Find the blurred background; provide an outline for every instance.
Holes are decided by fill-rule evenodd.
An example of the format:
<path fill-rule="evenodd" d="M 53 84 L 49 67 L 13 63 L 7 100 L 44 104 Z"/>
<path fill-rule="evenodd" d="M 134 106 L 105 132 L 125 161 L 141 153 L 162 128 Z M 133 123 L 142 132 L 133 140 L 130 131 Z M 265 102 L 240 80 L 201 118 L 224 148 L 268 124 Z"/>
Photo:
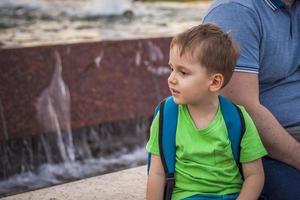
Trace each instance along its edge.
<path fill-rule="evenodd" d="M 111 0 L 0 0 L 0 197 L 85 178 L 146 164 L 146 155 L 145 146 L 154 108 L 169 93 L 166 82 L 169 71 L 168 64 L 169 43 L 172 36 L 190 27 L 201 23 L 202 17 L 212 1 L 198 1 L 147 1 Z"/>
<path fill-rule="evenodd" d="M 170 36 L 189 27 L 199 23 L 203 14 L 211 1 L 178 1 L 143 1 L 121 0 L 40 0 L 0 0 L 0 41 L 1 48 L 17 47 L 24 46 L 31 46 L 43 44 L 64 43 L 101 40 L 117 40 L 125 38 L 140 38 Z"/>

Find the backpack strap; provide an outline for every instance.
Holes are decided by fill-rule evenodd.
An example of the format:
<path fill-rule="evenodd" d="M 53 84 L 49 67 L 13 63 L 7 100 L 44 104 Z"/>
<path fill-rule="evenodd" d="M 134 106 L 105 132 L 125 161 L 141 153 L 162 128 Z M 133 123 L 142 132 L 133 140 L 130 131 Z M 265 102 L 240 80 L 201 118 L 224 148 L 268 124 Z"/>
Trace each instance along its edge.
<path fill-rule="evenodd" d="M 178 115 L 178 105 L 174 101 L 173 97 L 170 96 L 162 103 L 160 108 L 159 137 L 159 143 L 160 155 L 166 176 L 166 182 L 164 195 L 164 199 L 170 200 L 172 196 L 173 189 L 175 185 L 175 180 L 174 175 L 175 171 L 176 143 L 175 145 L 176 138 L 176 134 Z"/>
<path fill-rule="evenodd" d="M 231 147 L 233 154 L 234 159 L 236 162 L 239 168 L 242 177 L 244 176 L 243 175 L 240 163 L 240 146 L 243 135 L 245 131 L 245 123 L 243 115 L 239 107 L 224 97 L 223 96 L 219 96 L 219 100 L 222 114 L 227 128 L 228 134 L 229 139 L 231 143 Z"/>
<path fill-rule="evenodd" d="M 176 134 L 178 115 L 178 106 L 174 101 L 173 97 L 172 96 L 167 98 L 166 99 L 163 104 L 161 104 L 159 129 L 161 130 L 159 134 L 159 147 L 162 159 L 162 161 L 166 174 L 169 174 L 174 173 L 175 169 L 175 146 Z"/>
<path fill-rule="evenodd" d="M 176 153 L 175 148 L 176 134 L 178 114 L 178 105 L 174 101 L 173 97 L 169 96 L 163 101 L 158 106 L 155 111 L 155 117 L 159 110 L 159 147 L 161 160 L 163 165 L 166 176 L 166 181 L 164 193 L 164 199 L 168 200 L 171 199 L 175 182 L 174 174 L 175 170 L 175 155 Z M 151 162 L 151 155 L 149 152 L 148 157 L 148 174 Z"/>

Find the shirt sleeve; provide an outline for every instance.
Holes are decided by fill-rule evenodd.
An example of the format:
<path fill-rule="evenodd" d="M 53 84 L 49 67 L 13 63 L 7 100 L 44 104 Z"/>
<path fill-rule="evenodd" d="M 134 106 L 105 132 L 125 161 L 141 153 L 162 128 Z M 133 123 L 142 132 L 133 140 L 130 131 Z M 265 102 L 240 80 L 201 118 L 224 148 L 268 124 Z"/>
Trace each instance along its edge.
<path fill-rule="evenodd" d="M 250 162 L 260 158 L 268 154 L 265 148 L 262 143 L 257 130 L 253 121 L 249 115 L 246 111 L 242 106 L 239 106 L 241 109 L 245 122 L 245 132 L 242 139 L 241 143 L 240 160 L 241 163 Z"/>
<path fill-rule="evenodd" d="M 260 21 L 258 15 L 250 8 L 235 2 L 223 3 L 209 9 L 203 19 L 203 23 L 212 23 L 217 25 L 224 31 L 230 34 L 234 41 L 239 45 L 240 49 L 240 56 L 237 62 L 235 70 L 241 72 L 258 73 L 259 69 L 259 57 L 260 35 Z"/>
<path fill-rule="evenodd" d="M 146 146 L 146 150 L 150 153 L 156 155 L 160 155 L 159 148 L 158 136 L 159 130 L 159 112 L 158 112 L 152 122 L 150 129 L 150 137 L 148 141 Z"/>

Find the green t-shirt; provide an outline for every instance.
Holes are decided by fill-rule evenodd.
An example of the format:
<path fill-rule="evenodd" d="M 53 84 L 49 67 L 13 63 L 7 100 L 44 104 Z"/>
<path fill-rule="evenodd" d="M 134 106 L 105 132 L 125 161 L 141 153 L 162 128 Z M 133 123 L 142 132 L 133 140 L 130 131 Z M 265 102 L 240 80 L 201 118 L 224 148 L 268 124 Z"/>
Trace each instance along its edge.
<path fill-rule="evenodd" d="M 227 131 L 226 125 L 219 106 L 218 110 L 212 122 L 205 129 L 198 129 L 194 123 L 190 115 L 186 105 L 179 105 L 179 110 L 176 137 L 176 152 L 175 175 L 175 184 L 172 199 L 181 199 L 198 194 L 228 194 L 240 192 L 242 185 L 242 179 L 235 161 L 233 155 Z M 241 163 L 253 161 L 267 155 L 267 153 L 261 141 L 256 128 L 252 120 L 243 107 L 239 106 L 241 108 L 245 121 L 245 132 L 241 141 L 240 158 Z M 152 123 L 150 131 L 150 138 L 146 147 L 147 151 L 155 155 L 159 155 L 158 132 L 159 114 L 157 114 Z"/>

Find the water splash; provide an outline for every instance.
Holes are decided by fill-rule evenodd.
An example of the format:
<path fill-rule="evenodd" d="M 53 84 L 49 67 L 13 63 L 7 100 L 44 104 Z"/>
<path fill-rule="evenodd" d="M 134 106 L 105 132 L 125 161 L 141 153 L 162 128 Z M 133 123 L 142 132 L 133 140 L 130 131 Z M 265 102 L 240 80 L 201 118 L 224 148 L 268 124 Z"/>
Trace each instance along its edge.
<path fill-rule="evenodd" d="M 74 149 L 70 123 L 70 95 L 68 87 L 64 82 L 62 76 L 62 68 L 61 59 L 58 53 L 59 52 L 55 52 L 55 58 L 56 62 L 52 79 L 49 85 L 41 94 L 38 98 L 37 103 L 37 117 L 40 122 L 44 127 L 45 131 L 50 132 L 55 132 L 57 135 L 57 143 L 61 157 L 62 157 L 63 161 L 74 161 L 75 159 Z M 48 147 L 45 147 L 47 153 Z M 47 159 L 51 161 L 50 157 Z"/>
<path fill-rule="evenodd" d="M 100 15 L 98 14 L 105 15 L 121 15 L 125 13 L 126 11 L 130 11 L 132 7 L 132 2 L 128 0 L 94 0 L 89 3 L 84 7 L 82 9 L 82 14 L 87 15 Z"/>
<path fill-rule="evenodd" d="M 101 174 L 145 164 L 145 144 L 149 129 L 150 119 L 146 118 L 137 119 L 120 122 L 109 123 L 75 129 L 72 132 L 76 160 L 64 162 L 61 159 L 57 161 L 57 155 L 61 155 L 57 151 L 57 134 L 51 134 L 47 133 L 20 140 L 16 140 L 4 143 L 0 146 L 0 150 L 4 153 L 0 162 L 1 169 L 0 174 L 1 179 L 0 184 L 0 197 L 9 194 L 14 194 L 59 183 L 64 183 L 72 180 Z"/>
<path fill-rule="evenodd" d="M 168 67 L 164 66 L 162 66 L 154 67 L 148 64 L 147 69 L 149 71 L 153 74 L 159 76 L 164 76 L 170 74 L 170 69 Z"/>
<path fill-rule="evenodd" d="M 148 41 L 147 44 L 148 50 L 150 61 L 154 61 L 152 62 L 158 61 L 162 61 L 164 57 L 164 55 L 159 47 L 160 46 L 155 45 L 152 41 Z"/>
<path fill-rule="evenodd" d="M 141 65 L 141 61 L 142 59 L 140 51 L 137 51 L 136 53 L 135 60 L 135 64 L 136 66 L 140 66 Z"/>
<path fill-rule="evenodd" d="M 95 58 L 94 57 L 94 62 L 97 68 L 100 68 L 100 65 L 103 58 L 104 53 L 102 50 L 99 55 Z"/>
<path fill-rule="evenodd" d="M 4 195 L 8 195 L 12 194 L 21 189 L 26 190 L 30 190 L 61 183 L 65 182 L 65 180 L 74 180 L 79 179 L 83 177 L 88 177 L 93 176 L 97 174 L 101 174 L 110 171 L 114 171 L 125 167 L 135 167 L 145 163 L 146 158 L 146 154 L 145 147 L 143 146 L 141 147 L 136 147 L 133 151 L 129 151 L 125 148 L 118 152 L 112 155 L 95 159 L 88 159 L 83 161 L 79 161 L 69 162 L 58 164 L 46 164 L 41 166 L 34 172 L 31 171 L 19 174 L 9 178 L 9 179 L 4 181 L 0 181 L 0 194 Z"/>
<path fill-rule="evenodd" d="M 136 51 L 135 60 L 134 59 L 135 66 L 140 66 L 142 61 L 142 57 L 141 52 L 143 51 L 142 48 L 143 45 L 141 41 L 139 41 L 138 44 L 138 50 Z"/>
<path fill-rule="evenodd" d="M 153 42 L 149 41 L 147 42 L 147 46 L 148 52 L 147 50 L 149 57 L 149 61 L 145 60 L 144 63 L 146 67 L 147 65 L 147 70 L 153 74 L 158 76 L 162 76 L 166 75 L 170 73 L 170 71 L 169 67 L 165 66 L 156 66 L 154 67 L 151 63 L 158 61 L 162 61 L 164 58 L 164 54 L 163 54 L 161 49 L 156 45 Z"/>

